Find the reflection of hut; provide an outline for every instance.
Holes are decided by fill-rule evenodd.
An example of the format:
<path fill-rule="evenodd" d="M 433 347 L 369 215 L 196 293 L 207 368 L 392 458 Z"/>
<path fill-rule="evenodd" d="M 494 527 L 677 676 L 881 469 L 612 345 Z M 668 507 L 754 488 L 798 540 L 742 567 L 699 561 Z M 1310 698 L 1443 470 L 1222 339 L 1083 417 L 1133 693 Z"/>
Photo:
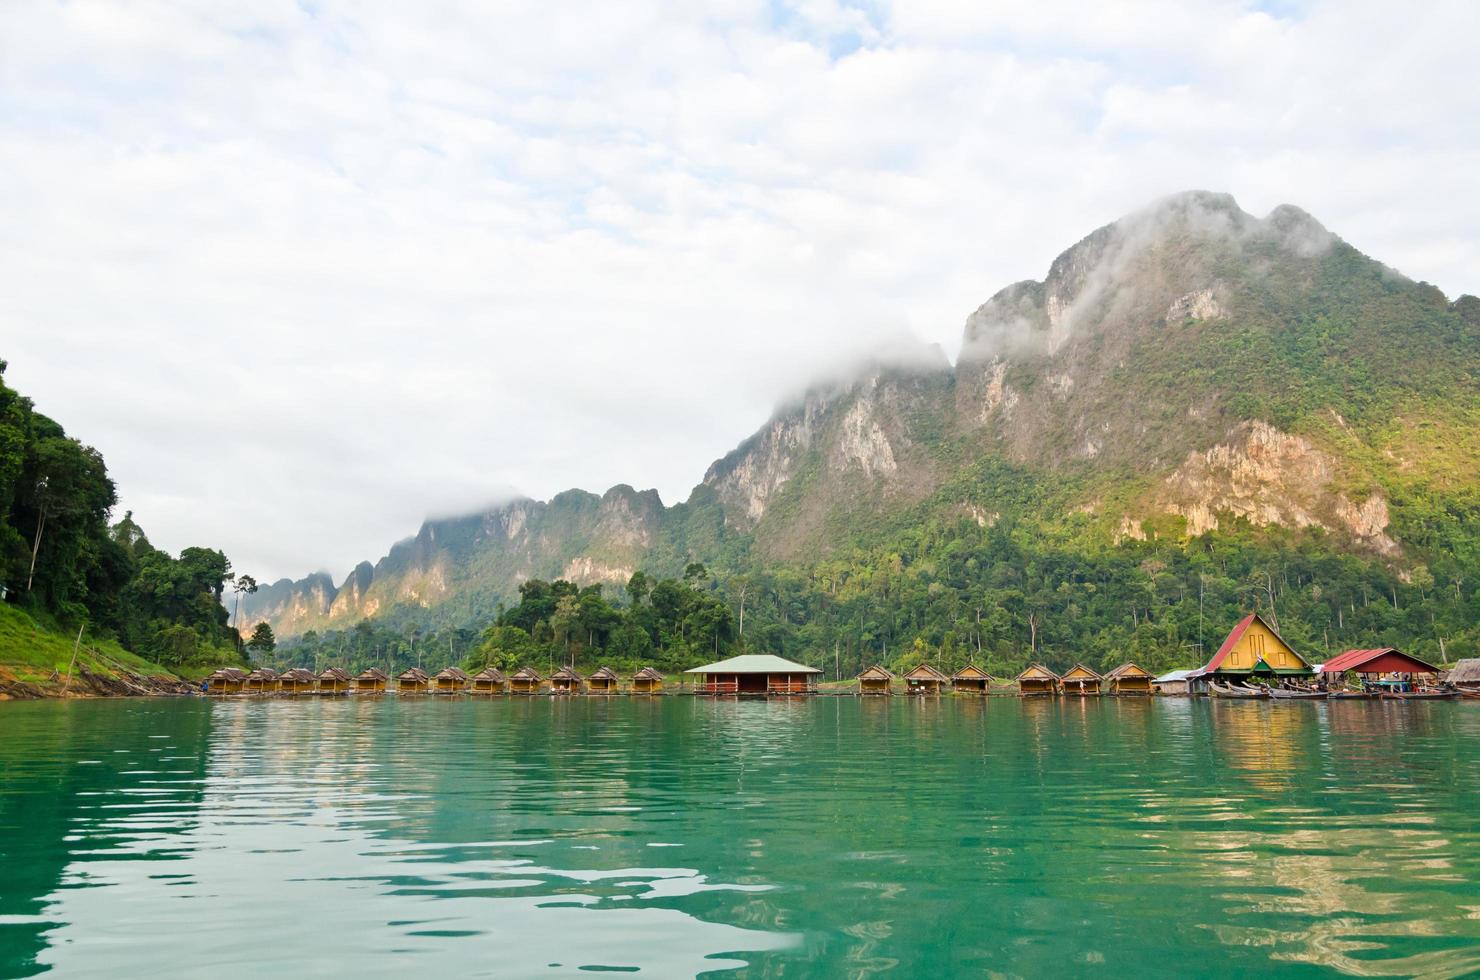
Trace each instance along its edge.
<path fill-rule="evenodd" d="M 1076 663 L 1073 667 L 1059 678 L 1060 689 L 1063 694 L 1075 696 L 1095 696 L 1100 694 L 1102 678 L 1100 674 L 1082 663 Z"/>
<path fill-rule="evenodd" d="M 733 657 L 720 662 L 689 669 L 684 673 L 698 677 L 697 692 L 703 694 L 815 694 L 816 677 L 822 673 L 819 669 L 792 662 L 770 654 L 752 654 Z"/>
<path fill-rule="evenodd" d="M 231 694 L 240 693 L 249 675 L 247 671 L 236 667 L 224 667 L 213 672 L 206 678 L 208 694 Z"/>
<path fill-rule="evenodd" d="M 592 694 L 614 694 L 619 693 L 619 676 L 608 667 L 602 666 L 590 675 L 586 682 L 588 692 Z"/>
<path fill-rule="evenodd" d="M 584 680 L 582 676 L 571 667 L 563 666 L 552 675 L 550 681 L 552 694 L 575 694 L 582 692 Z"/>
<path fill-rule="evenodd" d="M 1234 628 L 1207 664 L 1188 675 L 1189 689 L 1194 693 L 1205 690 L 1210 682 L 1241 685 L 1256 677 L 1265 680 L 1277 680 L 1289 677 L 1309 678 L 1313 673 L 1307 662 L 1269 625 L 1257 614 L 1250 614 Z"/>
<path fill-rule="evenodd" d="M 388 675 L 380 669 L 372 667 L 361 672 L 354 680 L 354 688 L 357 693 L 376 694 L 385 693 L 389 679 Z"/>
<path fill-rule="evenodd" d="M 481 670 L 471 678 L 471 693 L 487 695 L 502 694 L 507 690 L 508 681 L 504 673 L 497 668 L 490 665 Z"/>
<path fill-rule="evenodd" d="M 1018 675 L 1016 679 L 1020 695 L 1052 695 L 1057 693 L 1058 675 L 1041 664 L 1033 663 Z"/>
<path fill-rule="evenodd" d="M 1480 658 L 1460 659 L 1448 673 L 1446 680 L 1449 685 L 1465 690 L 1480 691 Z"/>
<path fill-rule="evenodd" d="M 1152 680 L 1152 688 L 1154 693 L 1160 695 L 1186 695 L 1190 693 L 1188 676 L 1195 672 L 1193 669 L 1178 669 L 1163 674 Z"/>
<path fill-rule="evenodd" d="M 1113 669 L 1105 675 L 1107 693 L 1114 696 L 1147 695 L 1152 694 L 1152 675 L 1132 662 L 1126 662 Z"/>
<path fill-rule="evenodd" d="M 293 668 L 282 673 L 278 680 L 278 688 L 280 692 L 291 695 L 310 693 L 316 688 L 316 676 L 310 671 L 304 668 Z"/>
<path fill-rule="evenodd" d="M 968 664 L 951 677 L 952 688 L 955 692 L 978 695 L 986 695 L 991 679 L 990 674 L 973 664 Z"/>
<path fill-rule="evenodd" d="M 532 668 L 525 666 L 516 671 L 510 678 L 510 692 L 514 694 L 534 694 L 538 693 L 543 679 L 539 673 Z"/>
<path fill-rule="evenodd" d="M 441 694 L 452 694 L 464 691 L 469 681 L 468 675 L 460 667 L 450 666 L 438 672 L 434 678 L 434 693 Z"/>
<path fill-rule="evenodd" d="M 398 693 L 409 694 L 422 694 L 427 693 L 430 685 L 430 679 L 426 672 L 418 667 L 411 667 L 397 676 L 397 687 Z"/>
<path fill-rule="evenodd" d="M 864 695 L 892 695 L 892 685 L 895 678 L 891 672 L 879 665 L 873 665 L 862 672 L 858 677 L 860 693 Z"/>
<path fill-rule="evenodd" d="M 935 696 L 941 693 L 948 679 L 943 673 L 930 665 L 922 663 L 909 671 L 904 676 L 907 693 L 917 695 Z"/>
<path fill-rule="evenodd" d="M 633 675 L 631 683 L 631 692 L 635 694 L 655 694 L 661 691 L 664 683 L 664 675 L 653 667 L 643 667 Z"/>
<path fill-rule="evenodd" d="M 1393 648 L 1348 650 L 1328 660 L 1319 668 L 1328 688 L 1340 687 L 1343 675 L 1350 673 L 1358 675 L 1364 683 L 1380 681 L 1383 675 L 1397 674 L 1414 675 L 1436 675 L 1440 672 L 1436 666 Z"/>
<path fill-rule="evenodd" d="M 243 691 L 251 693 L 265 693 L 276 689 L 279 676 L 277 671 L 268 667 L 259 667 L 249 673 L 243 684 Z"/>
<path fill-rule="evenodd" d="M 353 685 L 350 675 L 345 671 L 336 667 L 328 667 L 317 676 L 317 692 L 321 694 L 342 694 L 349 693 Z"/>

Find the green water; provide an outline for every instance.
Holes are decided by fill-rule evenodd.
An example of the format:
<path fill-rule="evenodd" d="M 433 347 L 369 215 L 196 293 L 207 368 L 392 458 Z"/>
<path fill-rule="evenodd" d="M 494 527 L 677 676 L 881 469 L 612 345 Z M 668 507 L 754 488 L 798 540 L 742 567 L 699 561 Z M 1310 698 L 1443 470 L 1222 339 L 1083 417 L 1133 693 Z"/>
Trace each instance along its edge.
<path fill-rule="evenodd" d="M 620 968 L 653 976 L 1074 975 L 1469 975 L 1480 967 L 1480 703 L 1253 704 L 1166 699 L 1039 702 L 838 698 L 744 702 L 676 698 L 242 701 L 160 700 L 0 704 L 0 977 L 45 973 L 118 977 L 354 974 L 380 976 L 559 976 Z"/>

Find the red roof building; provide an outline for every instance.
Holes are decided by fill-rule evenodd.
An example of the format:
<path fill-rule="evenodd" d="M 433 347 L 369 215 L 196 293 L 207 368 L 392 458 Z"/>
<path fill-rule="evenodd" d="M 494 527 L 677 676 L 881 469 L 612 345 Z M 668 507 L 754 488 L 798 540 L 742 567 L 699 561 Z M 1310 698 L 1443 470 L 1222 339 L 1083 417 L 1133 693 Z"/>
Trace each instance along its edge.
<path fill-rule="evenodd" d="M 1348 650 L 1328 660 L 1321 668 L 1324 674 L 1339 674 L 1349 672 L 1368 674 L 1405 673 L 1418 674 L 1437 674 L 1440 670 L 1433 665 L 1393 648 Z"/>

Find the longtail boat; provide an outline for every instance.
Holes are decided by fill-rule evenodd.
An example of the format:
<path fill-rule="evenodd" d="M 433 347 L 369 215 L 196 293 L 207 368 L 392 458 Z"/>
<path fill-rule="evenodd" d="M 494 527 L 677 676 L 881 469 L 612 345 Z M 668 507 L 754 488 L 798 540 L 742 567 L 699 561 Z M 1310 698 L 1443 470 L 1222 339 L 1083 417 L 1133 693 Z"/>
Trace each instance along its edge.
<path fill-rule="evenodd" d="M 1212 681 L 1209 686 L 1212 697 L 1232 699 L 1265 699 L 1268 695 L 1267 690 L 1247 687 L 1240 685 L 1223 685 Z"/>
<path fill-rule="evenodd" d="M 1460 697 L 1470 699 L 1480 699 L 1480 689 L 1457 688 L 1456 692 Z"/>
<path fill-rule="evenodd" d="M 1327 697 L 1330 699 L 1354 699 L 1369 700 L 1378 698 L 1378 694 L 1372 692 L 1360 691 L 1337 690 L 1328 692 Z"/>
<path fill-rule="evenodd" d="M 1322 691 L 1278 688 L 1271 687 L 1268 692 L 1269 697 L 1276 699 L 1327 699 L 1327 692 Z"/>
<path fill-rule="evenodd" d="M 1433 690 L 1421 690 L 1408 692 L 1383 692 L 1382 697 L 1387 699 L 1412 700 L 1451 699 L 1455 697 L 1455 691 Z"/>

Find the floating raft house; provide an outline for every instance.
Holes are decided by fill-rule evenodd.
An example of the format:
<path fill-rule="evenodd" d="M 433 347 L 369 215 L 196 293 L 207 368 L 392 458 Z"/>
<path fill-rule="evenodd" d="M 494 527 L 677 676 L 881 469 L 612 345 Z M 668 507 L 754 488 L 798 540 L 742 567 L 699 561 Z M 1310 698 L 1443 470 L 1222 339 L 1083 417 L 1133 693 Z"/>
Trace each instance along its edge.
<path fill-rule="evenodd" d="M 1046 667 L 1037 663 L 1032 663 L 1015 678 L 1021 695 L 1052 695 L 1058 692 L 1058 675 Z"/>
<path fill-rule="evenodd" d="M 619 675 L 608 667 L 602 665 L 587 678 L 586 683 L 588 692 L 592 694 L 615 694 L 619 692 L 620 684 Z"/>
<path fill-rule="evenodd" d="M 960 693 L 979 695 L 985 695 L 992 678 L 987 672 L 973 664 L 968 664 L 951 677 L 952 688 L 955 692 Z"/>
<path fill-rule="evenodd" d="M 895 675 L 880 665 L 872 665 L 858 675 L 860 693 L 864 695 L 891 695 Z"/>
<path fill-rule="evenodd" d="M 1073 667 L 1059 678 L 1061 692 L 1067 695 L 1076 696 L 1098 696 L 1101 692 L 1102 676 L 1091 668 L 1082 663 L 1076 663 Z"/>
<path fill-rule="evenodd" d="M 364 670 L 354 678 L 354 688 L 357 693 L 375 694 L 384 693 L 387 689 L 389 678 L 387 674 L 379 669 L 374 667 Z"/>
<path fill-rule="evenodd" d="M 472 676 L 471 685 L 472 693 L 477 694 L 490 695 L 506 693 L 508 687 L 508 681 L 504 673 L 497 668 L 489 665 Z"/>
<path fill-rule="evenodd" d="M 631 683 L 631 692 L 635 694 L 656 694 L 662 690 L 664 682 L 664 677 L 662 673 L 651 667 L 643 667 L 633 675 Z"/>
<path fill-rule="evenodd" d="M 1132 662 L 1125 662 L 1104 675 L 1105 685 L 1105 692 L 1113 696 L 1149 696 L 1152 692 L 1153 679 L 1151 674 Z"/>
<path fill-rule="evenodd" d="M 905 674 L 906 689 L 909 694 L 931 696 L 940 695 L 949 679 L 942 673 L 931 665 L 922 663 Z"/>
<path fill-rule="evenodd" d="M 398 693 L 415 694 L 427 693 L 430 685 L 429 675 L 419 667 L 411 667 L 397 676 L 397 685 Z"/>
<path fill-rule="evenodd" d="M 703 694 L 804 694 L 815 693 L 817 676 L 823 672 L 819 669 L 785 660 L 773 655 L 752 655 L 739 656 L 684 671 L 698 678 L 696 692 Z"/>
<path fill-rule="evenodd" d="M 538 693 L 543 680 L 542 676 L 532 668 L 525 666 L 516 671 L 510 678 L 510 691 L 514 694 L 523 694 L 530 695 Z"/>

